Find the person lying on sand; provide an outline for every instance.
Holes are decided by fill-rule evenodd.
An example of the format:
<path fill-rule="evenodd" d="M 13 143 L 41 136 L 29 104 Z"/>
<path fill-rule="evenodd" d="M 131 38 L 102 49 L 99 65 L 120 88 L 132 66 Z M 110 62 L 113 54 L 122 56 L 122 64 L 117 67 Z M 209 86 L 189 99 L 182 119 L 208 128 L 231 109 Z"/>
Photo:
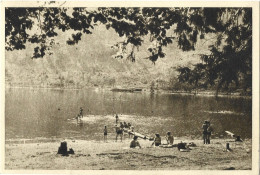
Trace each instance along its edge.
<path fill-rule="evenodd" d="M 156 146 L 160 146 L 161 144 L 161 138 L 159 134 L 157 133 L 154 135 L 156 136 L 152 144 L 152 146 L 155 145 Z"/>
<path fill-rule="evenodd" d="M 193 149 L 190 148 L 190 146 L 196 147 L 195 146 L 197 145 L 192 142 L 188 144 L 184 142 L 181 141 L 181 142 L 177 144 L 177 147 L 179 151 L 184 152 L 188 152 Z"/>
<path fill-rule="evenodd" d="M 167 132 L 166 139 L 168 145 L 173 145 L 174 139 L 174 138 L 171 134 L 171 132 Z"/>
<path fill-rule="evenodd" d="M 138 137 L 136 136 L 134 136 L 134 137 L 130 144 L 130 148 L 136 148 L 138 146 L 140 149 L 141 147 L 138 141 L 137 142 Z"/>

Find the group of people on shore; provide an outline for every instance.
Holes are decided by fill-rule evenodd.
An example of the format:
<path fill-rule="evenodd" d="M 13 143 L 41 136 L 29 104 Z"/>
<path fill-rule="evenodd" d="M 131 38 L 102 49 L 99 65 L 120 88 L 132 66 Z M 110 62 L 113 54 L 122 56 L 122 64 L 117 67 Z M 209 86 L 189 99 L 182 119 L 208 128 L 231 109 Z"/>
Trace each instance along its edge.
<path fill-rule="evenodd" d="M 119 135 L 122 143 L 122 141 L 124 129 L 129 130 L 132 132 L 134 132 L 134 127 L 130 124 L 132 123 L 127 123 L 124 121 L 125 122 L 120 122 L 119 126 L 118 124 L 119 118 L 117 114 L 116 115 L 116 123 L 115 127 L 116 135 L 116 142 Z M 131 136 L 130 131 L 128 134 L 129 134 L 129 139 Z"/>
<path fill-rule="evenodd" d="M 162 141 L 161 137 L 159 133 L 157 133 L 156 132 L 155 137 L 153 141 L 151 146 L 153 146 L 153 145 L 157 147 L 158 146 L 162 145 Z M 167 142 L 167 145 L 173 145 L 174 139 L 173 135 L 172 137 L 170 130 L 166 135 L 165 138 Z M 130 148 L 134 148 L 138 147 L 141 148 L 141 146 L 139 142 L 137 141 L 138 137 L 136 136 L 134 136 L 134 137 L 130 144 Z"/>
<path fill-rule="evenodd" d="M 213 129 L 210 123 L 210 121 L 205 120 L 202 126 L 203 132 L 203 143 L 206 144 L 210 144 L 210 138 L 213 131 Z M 116 126 L 115 124 L 116 133 L 116 142 L 119 135 L 121 139 L 122 142 L 122 140 L 124 128 L 127 129 L 132 129 L 133 132 L 133 128 L 129 122 L 128 124 L 125 122 L 120 122 L 120 125 L 118 125 L 119 119 L 118 115 L 115 116 L 116 120 Z M 159 133 L 156 133 L 153 141 L 151 146 L 159 146 L 162 144 L 161 137 Z M 139 137 L 134 135 L 133 139 L 130 144 L 130 148 L 141 147 L 140 143 L 137 141 Z M 173 145 L 174 139 L 174 137 L 172 136 L 170 131 L 167 133 L 165 138 L 167 142 L 167 145 Z M 104 140 L 105 142 L 105 137 L 107 134 L 106 126 L 105 125 L 104 134 Z M 130 131 L 129 133 L 129 139 L 130 137 Z"/>
<path fill-rule="evenodd" d="M 130 131 L 134 132 L 134 128 L 131 124 L 131 123 L 121 122 L 118 124 L 119 120 L 119 118 L 117 114 L 116 113 L 115 119 L 116 117 L 116 124 L 114 128 L 115 128 L 116 134 L 116 142 L 119 136 L 121 140 L 122 143 L 124 129 L 130 130 Z M 107 126 L 104 126 L 104 142 L 108 141 L 107 140 L 107 136 L 108 132 L 107 130 Z M 129 137 L 130 139 L 131 135 L 129 132 Z"/>
<path fill-rule="evenodd" d="M 117 114 L 115 115 L 116 123 L 115 127 L 114 127 L 116 132 L 116 136 L 115 140 L 116 142 L 119 136 L 121 141 L 122 142 L 124 130 L 128 130 L 129 138 L 133 135 L 135 136 L 133 138 L 133 139 L 130 144 L 130 148 L 141 147 L 140 143 L 137 141 L 138 137 L 138 136 L 134 135 L 134 132 L 134 127 L 130 124 L 132 123 L 120 122 L 119 124 L 119 118 Z M 152 146 L 159 146 L 162 144 L 161 141 L 161 137 L 159 133 L 156 133 L 153 141 Z M 167 132 L 165 139 L 166 139 L 168 145 L 173 145 L 174 139 L 174 138 L 171 134 L 171 132 Z M 104 126 L 104 142 L 107 142 L 107 135 L 108 133 L 107 126 Z"/>
<path fill-rule="evenodd" d="M 124 129 L 128 129 L 129 139 L 134 132 L 134 127 L 130 124 L 132 123 L 120 122 L 119 124 L 119 118 L 117 114 L 115 116 L 116 122 L 115 129 L 116 133 L 116 137 L 115 140 L 117 141 L 119 135 L 121 142 L 122 142 L 123 137 Z M 202 126 L 203 132 L 203 143 L 206 144 L 210 144 L 210 139 L 213 129 L 210 123 L 210 121 L 205 120 Z M 156 133 L 153 141 L 152 146 L 159 146 L 163 143 L 161 143 L 161 138 L 159 134 L 160 133 Z M 137 140 L 138 138 L 139 137 L 134 135 L 133 139 L 130 144 L 130 148 L 141 147 L 138 141 Z M 174 139 L 173 135 L 172 137 L 170 130 L 169 133 L 168 131 L 165 138 L 166 140 L 168 145 L 173 145 Z M 84 108 L 80 107 L 80 111 L 76 118 L 78 122 L 80 119 L 83 118 L 83 109 Z M 104 126 L 104 142 L 107 142 L 107 137 L 108 133 L 107 126 Z M 130 129 L 130 133 L 129 131 Z"/>
<path fill-rule="evenodd" d="M 210 121 L 205 120 L 202 126 L 203 132 L 203 143 L 206 144 L 210 144 L 210 138 L 213 131 L 213 129 L 210 123 Z"/>
<path fill-rule="evenodd" d="M 167 145 L 173 145 L 174 139 L 174 137 L 172 136 L 170 131 L 169 130 L 166 134 L 165 138 L 167 142 Z M 152 146 L 155 145 L 155 146 L 159 146 L 163 143 L 161 143 L 161 138 L 159 134 L 157 133 L 156 132 L 154 140 L 152 144 Z"/>

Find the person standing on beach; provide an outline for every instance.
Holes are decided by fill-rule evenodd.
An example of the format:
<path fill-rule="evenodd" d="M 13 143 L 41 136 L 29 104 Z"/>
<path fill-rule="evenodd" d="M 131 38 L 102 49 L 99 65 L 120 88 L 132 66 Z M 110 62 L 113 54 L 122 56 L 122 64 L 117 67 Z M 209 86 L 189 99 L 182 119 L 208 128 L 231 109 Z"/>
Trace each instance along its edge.
<path fill-rule="evenodd" d="M 131 132 L 130 134 L 131 130 L 131 123 L 126 124 L 128 125 L 128 129 L 129 139 L 131 136 Z"/>
<path fill-rule="evenodd" d="M 118 124 L 119 118 L 117 114 L 116 113 L 115 119 L 116 117 L 116 124 Z"/>
<path fill-rule="evenodd" d="M 122 143 L 123 131 L 118 125 L 115 125 L 116 133 L 116 143 L 117 141 L 118 136 L 120 136 L 121 140 Z"/>
<path fill-rule="evenodd" d="M 210 144 L 210 138 L 213 131 L 213 129 L 209 121 L 208 122 L 207 134 L 206 143 L 209 144 Z"/>
<path fill-rule="evenodd" d="M 123 131 L 124 126 L 123 122 L 120 122 L 120 127 Z"/>
<path fill-rule="evenodd" d="M 79 113 L 76 117 L 77 123 L 78 125 L 79 121 L 79 115 L 80 117 Z"/>
<path fill-rule="evenodd" d="M 131 123 L 128 123 L 128 128 L 131 129 Z"/>
<path fill-rule="evenodd" d="M 104 142 L 107 142 L 107 132 L 108 134 L 107 130 L 107 126 L 104 126 Z"/>
<path fill-rule="evenodd" d="M 203 132 L 203 143 L 206 144 L 207 144 L 207 132 L 208 126 L 208 122 L 205 120 L 202 126 Z"/>
<path fill-rule="evenodd" d="M 134 136 L 134 126 L 131 126 L 130 128 L 129 137 L 130 139 L 133 134 Z"/>
<path fill-rule="evenodd" d="M 128 129 L 128 125 L 124 120 L 123 126 L 124 124 L 124 128 Z"/>
<path fill-rule="evenodd" d="M 80 115 L 82 119 L 83 117 L 83 109 L 84 108 L 80 107 Z"/>

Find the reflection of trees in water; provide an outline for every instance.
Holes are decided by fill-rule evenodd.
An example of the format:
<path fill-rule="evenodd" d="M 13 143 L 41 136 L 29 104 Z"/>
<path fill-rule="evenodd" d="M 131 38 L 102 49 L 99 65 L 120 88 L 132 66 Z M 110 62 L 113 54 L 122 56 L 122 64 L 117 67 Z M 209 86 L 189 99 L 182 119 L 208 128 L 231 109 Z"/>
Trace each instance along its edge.
<path fill-rule="evenodd" d="M 94 115 L 113 114 L 113 109 L 118 115 L 126 114 L 130 117 L 125 118 L 126 122 L 132 121 L 135 122 L 140 121 L 144 124 L 137 123 L 145 132 L 154 133 L 156 129 L 164 134 L 169 130 L 173 132 L 175 136 L 192 135 L 201 135 L 201 126 L 204 120 L 211 120 L 215 131 L 220 134 L 225 130 L 230 130 L 236 134 L 241 135 L 242 138 L 246 136 L 251 137 L 252 117 L 251 118 L 252 111 L 251 110 L 252 104 L 250 99 L 238 98 L 218 98 L 217 101 L 214 97 L 188 96 L 179 95 L 140 93 L 115 93 L 108 91 L 100 92 L 96 92 L 92 90 L 66 90 L 62 91 L 58 90 L 36 90 L 32 91 L 29 89 L 8 89 L 8 93 L 6 93 L 6 129 L 8 136 L 13 136 L 19 133 L 27 134 L 33 137 L 40 135 L 60 135 L 64 130 L 77 131 L 74 126 L 66 122 L 66 119 L 74 117 L 79 111 L 79 107 L 83 107 L 84 111 L 87 115 L 92 114 Z M 97 118 L 96 123 L 86 123 L 82 129 L 83 134 L 90 134 L 85 131 L 99 133 L 101 131 L 94 127 L 98 125 L 102 127 L 106 124 L 114 124 L 115 120 Z M 243 115 L 206 113 L 202 111 L 218 111 L 216 110 L 233 111 L 237 113 L 243 113 Z M 39 124 L 36 124 L 37 119 Z M 90 109 L 91 112 L 86 111 Z"/>

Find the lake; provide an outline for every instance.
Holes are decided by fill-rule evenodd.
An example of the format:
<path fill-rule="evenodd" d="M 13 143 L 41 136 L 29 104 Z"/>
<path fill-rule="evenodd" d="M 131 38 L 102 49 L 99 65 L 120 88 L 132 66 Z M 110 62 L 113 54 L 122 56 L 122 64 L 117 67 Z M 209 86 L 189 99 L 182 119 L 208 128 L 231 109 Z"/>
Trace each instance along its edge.
<path fill-rule="evenodd" d="M 120 121 L 130 122 L 134 127 L 135 131 L 153 136 L 156 133 L 160 133 L 163 137 L 167 131 L 171 131 L 175 137 L 184 137 L 201 138 L 202 129 L 201 128 L 204 120 L 210 120 L 213 126 L 215 137 L 222 137 L 227 130 L 241 136 L 242 139 L 252 137 L 252 98 L 228 97 L 222 97 L 185 95 L 173 94 L 141 92 L 134 93 L 118 92 L 113 92 L 108 90 L 93 88 L 81 90 L 32 89 L 28 88 L 7 88 L 5 96 L 5 122 L 6 140 L 11 139 L 59 138 L 71 138 L 91 140 L 98 140 L 103 139 L 103 126 L 107 125 L 109 134 L 107 139 L 113 139 L 115 135 L 114 127 L 116 118 L 112 117 L 117 113 L 119 116 Z M 84 109 L 83 113 L 87 118 L 82 126 L 77 125 L 74 120 L 67 120 L 76 116 L 79 112 L 80 106 Z"/>

